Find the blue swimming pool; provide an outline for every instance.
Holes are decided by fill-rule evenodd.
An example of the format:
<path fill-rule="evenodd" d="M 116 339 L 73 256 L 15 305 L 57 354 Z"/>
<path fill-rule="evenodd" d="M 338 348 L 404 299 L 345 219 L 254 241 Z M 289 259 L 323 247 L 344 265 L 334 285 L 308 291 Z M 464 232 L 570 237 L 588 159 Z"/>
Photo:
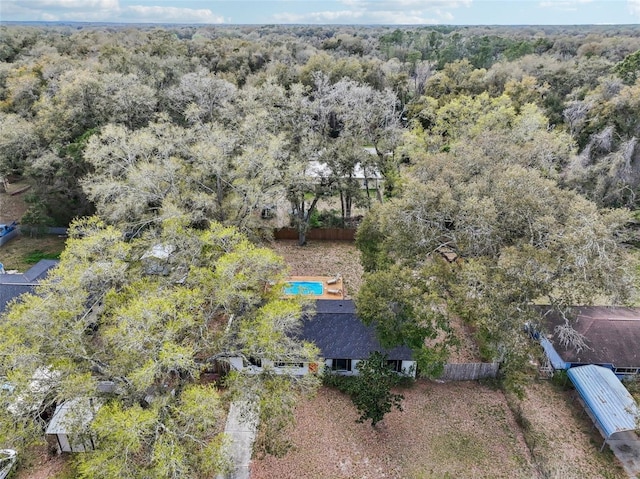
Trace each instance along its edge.
<path fill-rule="evenodd" d="M 312 295 L 319 296 L 323 294 L 323 282 L 307 281 L 290 281 L 285 283 L 284 290 L 284 294 L 289 295 Z"/>

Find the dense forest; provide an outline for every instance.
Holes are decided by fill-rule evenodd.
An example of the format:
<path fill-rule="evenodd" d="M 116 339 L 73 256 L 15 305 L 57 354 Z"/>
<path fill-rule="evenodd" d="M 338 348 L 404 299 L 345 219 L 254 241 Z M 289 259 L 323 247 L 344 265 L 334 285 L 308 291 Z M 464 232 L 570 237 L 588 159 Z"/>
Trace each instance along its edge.
<path fill-rule="evenodd" d="M 102 409 L 96 426 L 109 447 L 79 462 L 81 477 L 202 477 L 224 467 L 217 408 L 202 409 L 203 400 L 220 402 L 213 389 L 195 384 L 202 361 L 232 353 L 278 360 L 314 357 L 314 347 L 290 339 L 304 307 L 278 299 L 268 287 L 283 280 L 280 259 L 253 244 L 271 235 L 261 215 L 268 206 L 284 201 L 302 246 L 323 197 L 337 197 L 341 225 L 349 223 L 356 208 L 366 211 L 356 236 L 366 274 L 356 301 L 361 319 L 375 327 L 384 346 L 410 345 L 423 375 L 436 375 L 456 339 L 447 321 L 455 313 L 475 329 L 484 359 L 501 361 L 506 386 L 518 391 L 531 350 L 522 324 L 539 321 L 535 304 L 549 304 L 559 311 L 576 304 L 632 302 L 635 298 L 634 223 L 640 203 L 640 26 L 552 27 L 332 27 L 328 26 L 160 27 L 73 25 L 45 26 L 3 25 L 0 31 L 0 169 L 3 185 L 19 180 L 30 182 L 29 209 L 20 222 L 34 227 L 72 224 L 70 241 L 55 275 L 0 323 L 0 375 L 9 375 L 25 395 L 36 368 L 49 363 L 56 372 L 57 401 L 93 391 L 100 379 L 117 383 L 119 400 Z M 261 380 L 234 377 L 229 387 L 259 396 L 267 431 L 262 437 L 265 452 L 283 451 L 277 435 L 288 423 L 295 392 L 313 390 L 312 381 L 289 388 L 285 378 L 269 376 Z M 157 243 L 177 248 L 170 275 L 145 278 L 135 259 Z M 0 438 L 27 444 L 38 435 L 32 419 L 43 411 L 28 410 L 18 427 L 11 416 L 0 417 Z M 356 181 L 357 170 L 375 172 L 385 181 L 383 189 Z M 86 324 L 87 305 L 99 304 L 99 320 Z M 579 345 L 569 317 L 562 338 Z"/>

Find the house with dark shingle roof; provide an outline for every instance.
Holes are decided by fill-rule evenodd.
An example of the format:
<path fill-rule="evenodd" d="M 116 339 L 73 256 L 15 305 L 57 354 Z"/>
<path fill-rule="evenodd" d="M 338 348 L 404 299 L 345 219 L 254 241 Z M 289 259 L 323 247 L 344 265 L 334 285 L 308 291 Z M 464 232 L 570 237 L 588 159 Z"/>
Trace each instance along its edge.
<path fill-rule="evenodd" d="M 6 273 L 0 274 L 0 314 L 4 313 L 9 302 L 25 293 L 31 293 L 39 282 L 44 279 L 50 270 L 58 264 L 58 260 L 41 260 L 25 273 L 21 274 L 12 274 Z"/>
<path fill-rule="evenodd" d="M 565 324 L 565 319 L 558 313 L 549 309 L 543 309 L 543 328 L 546 333 L 540 336 L 540 341 L 554 369 L 567 369 L 578 366 L 589 365 L 598 365 L 612 370 L 617 376 L 638 376 L 640 372 L 640 309 L 624 307 L 590 306 L 577 306 L 569 309 L 569 317 L 574 318 L 570 323 L 578 334 L 582 336 L 584 343 L 583 347 L 576 347 L 561 342 L 558 334 L 559 328 Z"/>
<path fill-rule="evenodd" d="M 270 364 L 278 373 L 283 368 L 288 368 L 287 372 L 300 375 L 318 371 L 319 366 L 323 365 L 324 369 L 344 375 L 356 375 L 358 362 L 368 358 L 372 352 L 378 351 L 387 355 L 389 365 L 397 372 L 416 377 L 416 363 L 412 358 L 412 351 L 408 347 L 402 346 L 386 349 L 381 347 L 373 327 L 365 325 L 357 316 L 354 302 L 350 300 L 315 300 L 315 313 L 304 319 L 299 339 L 313 343 L 320 349 L 320 357 L 317 363 L 278 363 Z M 243 364 L 242 358 L 230 358 L 231 368 L 251 373 L 259 373 L 268 362 L 251 358 L 251 364 Z"/>

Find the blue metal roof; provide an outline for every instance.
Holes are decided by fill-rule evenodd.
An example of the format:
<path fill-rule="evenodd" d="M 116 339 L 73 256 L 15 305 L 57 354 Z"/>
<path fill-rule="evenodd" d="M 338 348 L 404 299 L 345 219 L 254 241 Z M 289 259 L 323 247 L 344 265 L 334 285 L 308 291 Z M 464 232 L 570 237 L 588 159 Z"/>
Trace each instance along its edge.
<path fill-rule="evenodd" d="M 555 349 L 552 343 L 547 339 L 541 336 L 540 343 L 544 350 L 553 368 L 557 370 L 562 370 L 567 369 L 567 364 L 561 357 Z"/>
<path fill-rule="evenodd" d="M 569 369 L 567 373 L 586 405 L 593 415 L 606 440 L 616 433 L 625 431 L 636 430 L 636 417 L 639 412 L 638 406 L 634 399 L 621 382 L 610 369 L 592 365 L 587 365 Z"/>

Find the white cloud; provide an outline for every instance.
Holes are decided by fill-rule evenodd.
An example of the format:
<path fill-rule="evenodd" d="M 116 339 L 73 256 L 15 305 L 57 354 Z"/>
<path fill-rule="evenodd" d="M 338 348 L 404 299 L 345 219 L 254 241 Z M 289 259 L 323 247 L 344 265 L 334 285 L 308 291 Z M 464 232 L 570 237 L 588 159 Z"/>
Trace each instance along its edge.
<path fill-rule="evenodd" d="M 365 8 L 376 11 L 382 11 L 401 10 L 408 7 L 420 10 L 428 10 L 442 8 L 458 8 L 464 6 L 468 7 L 472 4 L 473 0 L 383 0 L 379 1 L 363 0 L 338 0 L 343 4 L 348 6 Z"/>
<path fill-rule="evenodd" d="M 121 10 L 120 17 L 122 21 L 128 21 L 148 23 L 194 23 L 215 24 L 224 23 L 224 17 L 214 14 L 210 9 L 197 9 L 170 7 L 133 5 Z"/>
<path fill-rule="evenodd" d="M 430 24 L 449 23 L 453 21 L 454 15 L 448 10 L 464 7 L 469 7 L 473 0 L 382 0 L 378 1 L 364 0 L 339 0 L 339 3 L 350 8 L 344 10 L 301 13 L 282 12 L 273 15 L 273 19 L 277 22 L 288 23 L 305 23 L 380 24 Z"/>
<path fill-rule="evenodd" d="M 272 15 L 275 20 L 285 23 L 353 23 L 362 18 L 364 12 L 359 10 L 344 10 L 340 11 L 332 11 L 312 12 L 301 14 L 289 13 L 285 12 Z"/>
<path fill-rule="evenodd" d="M 424 15 L 423 11 L 417 10 L 419 11 L 398 12 L 400 11 L 379 11 L 371 12 L 371 16 L 375 21 L 371 23 L 393 24 L 397 25 L 420 24 L 437 24 L 441 21 L 439 19 L 429 18 Z"/>
<path fill-rule="evenodd" d="M 547 0 L 539 2 L 539 6 L 543 8 L 548 8 L 567 11 L 567 10 L 572 11 L 578 10 L 579 5 L 593 2 L 595 0 Z"/>
<path fill-rule="evenodd" d="M 628 7 L 631 14 L 640 16 L 640 0 L 628 0 Z"/>
<path fill-rule="evenodd" d="M 136 5 L 121 7 L 118 0 L 28 0 L 0 0 L 3 2 L 2 7 L 3 16 L 7 19 L 25 17 L 38 21 L 65 21 L 98 22 L 169 23 L 184 23 L 215 24 L 224 23 L 224 17 L 216 14 L 209 9 L 198 9 L 158 6 L 148 6 Z"/>
<path fill-rule="evenodd" d="M 53 21 L 68 20 L 72 21 L 76 20 L 81 21 L 110 21 L 109 17 L 120 10 L 119 0 L 31 0 L 27 1 L 21 0 L 2 0 L 2 17 L 8 20 L 28 18 L 29 20 L 40 21 Z"/>
<path fill-rule="evenodd" d="M 119 8 L 119 0 L 31 0 L 28 2 L 29 8 L 38 10 L 61 9 L 89 10 L 100 9 L 104 10 L 109 9 L 115 9 Z"/>
<path fill-rule="evenodd" d="M 439 9 L 443 8 L 452 9 L 463 7 L 468 7 L 472 4 L 472 0 L 395 0 L 394 4 L 404 7 L 408 6 L 421 8 L 422 9 Z"/>

